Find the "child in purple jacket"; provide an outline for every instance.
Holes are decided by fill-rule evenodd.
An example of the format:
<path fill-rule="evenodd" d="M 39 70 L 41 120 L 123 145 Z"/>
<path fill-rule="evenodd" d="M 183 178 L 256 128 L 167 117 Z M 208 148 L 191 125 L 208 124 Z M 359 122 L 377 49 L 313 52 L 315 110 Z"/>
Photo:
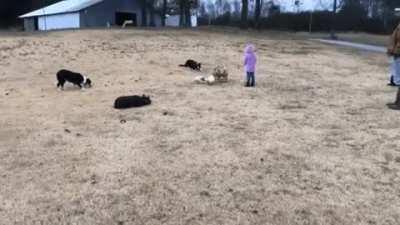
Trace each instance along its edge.
<path fill-rule="evenodd" d="M 255 49 L 254 45 L 250 44 L 248 44 L 245 49 L 244 60 L 244 64 L 247 75 L 247 81 L 245 86 L 248 87 L 254 87 L 255 85 L 255 68 L 257 60 L 255 53 Z"/>

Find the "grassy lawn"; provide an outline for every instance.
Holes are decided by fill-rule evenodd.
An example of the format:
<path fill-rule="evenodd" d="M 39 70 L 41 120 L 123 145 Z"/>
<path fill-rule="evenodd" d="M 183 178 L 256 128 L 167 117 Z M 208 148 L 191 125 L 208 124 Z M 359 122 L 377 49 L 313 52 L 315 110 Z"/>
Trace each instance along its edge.
<path fill-rule="evenodd" d="M 231 225 L 235 224 L 268 225 L 293 225 L 324 224 L 331 225 L 400 224 L 400 129 L 399 113 L 388 110 L 385 104 L 394 100 L 396 89 L 387 87 L 388 59 L 384 55 L 337 48 L 308 40 L 305 36 L 281 32 L 243 32 L 233 29 L 200 28 L 196 30 L 167 29 L 89 30 L 18 34 L 1 34 L 0 39 L 0 224 L 110 224 Z M 244 46 L 249 41 L 256 45 L 258 58 L 256 88 L 243 88 L 242 58 Z M 68 84 L 63 92 L 55 88 L 55 73 L 63 68 L 80 72 L 92 79 L 93 88 L 82 91 Z M 152 96 L 152 104 L 147 107 L 116 111 L 112 106 L 116 97 L 135 94 Z M 210 86 L 194 83 L 194 76 L 209 75 L 216 65 L 225 65 L 229 72 L 229 82 Z M 189 58 L 203 62 L 203 71 L 196 72 L 177 66 Z M 356 40 L 373 39 L 359 34 L 345 36 Z"/>

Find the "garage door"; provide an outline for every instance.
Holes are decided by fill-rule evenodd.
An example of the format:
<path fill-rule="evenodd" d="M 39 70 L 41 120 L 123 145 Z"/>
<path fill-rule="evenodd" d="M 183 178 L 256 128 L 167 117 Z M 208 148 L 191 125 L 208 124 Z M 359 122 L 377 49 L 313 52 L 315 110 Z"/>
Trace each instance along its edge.
<path fill-rule="evenodd" d="M 39 30 L 45 30 L 64 29 L 79 28 L 80 26 L 80 17 L 79 13 L 72 13 L 68 14 L 63 14 L 57 15 L 45 16 L 39 17 L 38 26 L 39 24 Z"/>

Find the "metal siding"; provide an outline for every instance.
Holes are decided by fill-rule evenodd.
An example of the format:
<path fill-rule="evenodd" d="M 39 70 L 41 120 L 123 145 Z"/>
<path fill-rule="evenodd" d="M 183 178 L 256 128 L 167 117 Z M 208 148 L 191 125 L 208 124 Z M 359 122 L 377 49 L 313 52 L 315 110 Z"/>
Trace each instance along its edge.
<path fill-rule="evenodd" d="M 115 13 L 118 12 L 136 13 L 137 24 L 140 25 L 141 23 L 140 5 L 138 3 L 139 0 L 133 1 L 135 0 L 105 0 L 105 1 L 90 7 L 86 9 L 81 12 L 82 23 L 82 27 L 98 27 L 102 26 L 103 27 L 107 26 L 107 23 L 110 23 L 110 25 L 115 25 Z"/>
<path fill-rule="evenodd" d="M 35 18 L 27 18 L 25 19 L 24 20 L 24 27 L 25 31 L 34 31 L 35 29 Z"/>
<path fill-rule="evenodd" d="M 160 27 L 161 25 L 161 17 L 158 13 L 154 13 L 154 19 L 155 25 L 156 27 Z M 151 16 L 149 11 L 148 9 L 147 19 L 148 25 L 150 24 Z M 141 26 L 141 23 L 138 23 L 138 25 L 140 24 Z"/>
<path fill-rule="evenodd" d="M 80 20 L 80 27 L 83 28 L 85 27 L 85 23 L 84 25 L 85 20 L 84 16 L 83 11 L 86 11 L 84 10 L 79 12 Z"/>
<path fill-rule="evenodd" d="M 115 19 L 113 15 L 114 1 L 108 1 L 106 0 L 99 4 L 93 6 L 86 9 L 82 10 L 81 14 L 82 16 L 82 26 L 85 27 L 106 27 L 108 23 L 113 24 Z"/>
<path fill-rule="evenodd" d="M 71 13 L 69 14 L 63 14 L 47 16 L 43 16 L 39 17 L 39 22 L 38 20 L 39 26 L 39 30 L 47 30 L 64 29 L 79 28 L 80 26 L 80 17 L 79 13 Z"/>
<path fill-rule="evenodd" d="M 161 16 L 158 14 L 156 14 L 155 17 L 155 23 L 156 27 L 161 27 L 162 25 Z"/>

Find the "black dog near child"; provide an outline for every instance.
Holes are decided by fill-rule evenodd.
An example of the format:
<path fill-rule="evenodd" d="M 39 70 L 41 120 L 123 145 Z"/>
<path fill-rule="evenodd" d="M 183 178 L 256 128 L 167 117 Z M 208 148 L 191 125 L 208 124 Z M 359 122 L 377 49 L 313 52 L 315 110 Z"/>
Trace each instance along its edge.
<path fill-rule="evenodd" d="M 190 59 L 188 60 L 187 60 L 185 64 L 182 64 L 178 66 L 184 67 L 188 67 L 192 69 L 193 70 L 195 70 L 200 71 L 201 69 L 201 63 L 196 62 L 195 60 Z"/>

